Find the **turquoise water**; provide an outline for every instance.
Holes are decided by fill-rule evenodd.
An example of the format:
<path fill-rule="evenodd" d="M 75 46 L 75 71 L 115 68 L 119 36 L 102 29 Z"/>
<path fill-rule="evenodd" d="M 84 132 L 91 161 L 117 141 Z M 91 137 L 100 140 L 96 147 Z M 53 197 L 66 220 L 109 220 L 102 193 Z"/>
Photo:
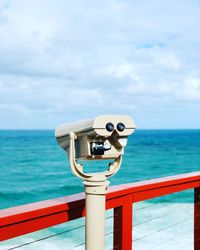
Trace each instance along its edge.
<path fill-rule="evenodd" d="M 80 180 L 73 176 L 69 169 L 65 152 L 58 146 L 54 136 L 54 131 L 40 130 L 16 131 L 0 131 L 0 208 L 5 208 L 33 202 L 62 196 L 83 191 L 82 185 Z M 111 178 L 111 185 L 148 179 L 200 170 L 200 130 L 137 130 L 135 134 L 130 137 L 125 153 L 122 166 L 118 174 Z M 184 202 L 191 202 L 193 197 L 185 192 L 177 196 L 177 201 Z M 163 197 L 158 201 L 163 202 L 167 201 L 168 197 Z M 101 168 L 98 162 L 97 166 Z"/>
<path fill-rule="evenodd" d="M 83 191 L 82 184 L 80 180 L 73 176 L 69 168 L 67 158 L 65 152 L 58 146 L 54 136 L 54 131 L 46 131 L 0 131 L 0 208 L 5 208 L 66 195 Z M 125 153 L 122 166 L 119 172 L 111 178 L 111 185 L 149 179 L 195 171 L 199 171 L 200 167 L 200 130 L 137 130 L 135 134 L 130 137 Z M 154 250 L 182 249 L 193 250 L 193 191 L 190 190 L 179 193 L 161 197 L 151 200 L 134 204 L 133 219 L 134 226 L 133 235 L 134 250 Z M 25 235 L 0 243 L 0 250 L 6 250 L 18 247 L 23 250 L 33 250 L 37 249 L 46 250 L 55 250 L 70 249 L 84 250 L 84 218 L 76 220 L 30 234 Z M 113 225 L 112 210 L 106 212 L 106 250 L 112 249 L 112 237 Z M 95 163 L 95 168 L 102 169 L 102 162 Z M 94 168 L 93 163 L 87 163 L 87 170 Z"/>

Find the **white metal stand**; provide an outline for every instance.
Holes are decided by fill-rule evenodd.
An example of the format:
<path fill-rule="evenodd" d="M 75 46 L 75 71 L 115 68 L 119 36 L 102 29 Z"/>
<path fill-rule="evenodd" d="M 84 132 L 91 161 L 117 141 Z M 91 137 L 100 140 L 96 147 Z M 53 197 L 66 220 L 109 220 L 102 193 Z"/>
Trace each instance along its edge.
<path fill-rule="evenodd" d="M 83 182 L 85 187 L 86 199 L 86 233 L 85 237 L 86 243 L 86 250 L 103 250 L 105 247 L 105 213 L 105 205 L 106 191 L 109 183 L 106 179 L 106 177 L 102 175 L 103 176 L 98 176 L 92 177 L 86 181 Z"/>
<path fill-rule="evenodd" d="M 84 173 L 82 165 L 78 164 L 75 159 L 75 135 L 72 131 L 70 134 L 70 143 L 68 155 L 69 155 L 70 166 L 73 173 L 80 178 L 83 179 L 83 183 L 85 187 L 86 201 L 86 214 L 85 237 L 85 250 L 105 250 L 105 207 L 106 193 L 109 183 L 107 178 L 115 174 L 119 170 L 121 163 L 122 159 L 121 155 L 112 162 L 109 166 L 108 170 L 104 172 L 100 173 Z"/>

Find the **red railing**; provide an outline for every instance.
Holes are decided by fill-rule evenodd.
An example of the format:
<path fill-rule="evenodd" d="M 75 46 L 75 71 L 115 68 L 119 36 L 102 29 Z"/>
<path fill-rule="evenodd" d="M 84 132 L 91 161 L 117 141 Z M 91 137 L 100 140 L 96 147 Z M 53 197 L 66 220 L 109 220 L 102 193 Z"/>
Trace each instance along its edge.
<path fill-rule="evenodd" d="M 116 249 L 128 250 L 132 249 L 132 204 L 136 202 L 142 201 L 153 198 L 178 192 L 194 188 L 194 250 L 200 250 L 200 172 L 195 172 L 193 173 L 185 174 L 150 180 L 110 187 L 106 196 L 106 209 L 114 208 L 114 223 L 113 248 Z M 82 217 L 85 215 L 85 204 L 84 193 L 78 194 L 50 200 L 39 202 L 17 207 L 0 210 L 0 241 L 9 239 L 39 230 Z"/>

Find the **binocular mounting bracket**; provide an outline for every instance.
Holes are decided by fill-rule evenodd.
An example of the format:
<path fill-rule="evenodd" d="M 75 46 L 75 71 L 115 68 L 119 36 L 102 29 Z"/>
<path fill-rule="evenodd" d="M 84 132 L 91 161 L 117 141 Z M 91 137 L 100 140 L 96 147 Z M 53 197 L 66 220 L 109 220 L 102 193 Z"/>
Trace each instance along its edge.
<path fill-rule="evenodd" d="M 107 178 L 113 176 L 119 169 L 121 165 L 122 159 L 122 155 L 119 155 L 114 161 L 109 164 L 107 171 L 102 172 L 98 173 L 84 173 L 83 169 L 83 165 L 76 162 L 75 147 L 75 142 L 76 136 L 74 132 L 70 132 L 69 137 L 70 140 L 68 154 L 69 158 L 70 166 L 71 169 L 74 174 L 75 175 L 84 180 L 86 180 L 89 178 L 94 177 L 92 178 L 103 176 Z"/>
<path fill-rule="evenodd" d="M 84 173 L 82 164 L 77 163 L 76 158 L 76 154 L 75 145 L 76 135 L 74 132 L 70 132 L 69 137 L 70 142 L 69 143 L 68 155 L 69 157 L 70 167 L 73 173 L 77 176 L 83 180 L 84 187 L 86 196 L 86 209 L 85 240 L 86 250 L 101 250 L 105 249 L 105 200 L 106 194 L 109 184 L 107 178 L 115 174 L 119 169 L 121 165 L 122 159 L 122 155 L 119 155 L 114 161 L 110 163 L 107 170 L 103 172 L 95 173 Z"/>

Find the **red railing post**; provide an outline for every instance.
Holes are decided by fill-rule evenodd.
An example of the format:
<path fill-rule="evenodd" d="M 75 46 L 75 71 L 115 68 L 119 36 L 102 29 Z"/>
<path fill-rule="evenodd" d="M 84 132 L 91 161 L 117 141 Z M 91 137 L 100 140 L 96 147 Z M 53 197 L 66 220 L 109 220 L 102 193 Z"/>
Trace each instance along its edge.
<path fill-rule="evenodd" d="M 200 187 L 198 187 L 194 189 L 194 250 L 200 250 Z"/>
<path fill-rule="evenodd" d="M 132 195 L 129 195 L 125 197 L 124 196 L 123 203 L 121 206 L 114 208 L 114 234 L 113 245 L 113 249 L 122 250 L 131 250 L 132 248 L 132 205 L 133 201 L 132 199 Z"/>

